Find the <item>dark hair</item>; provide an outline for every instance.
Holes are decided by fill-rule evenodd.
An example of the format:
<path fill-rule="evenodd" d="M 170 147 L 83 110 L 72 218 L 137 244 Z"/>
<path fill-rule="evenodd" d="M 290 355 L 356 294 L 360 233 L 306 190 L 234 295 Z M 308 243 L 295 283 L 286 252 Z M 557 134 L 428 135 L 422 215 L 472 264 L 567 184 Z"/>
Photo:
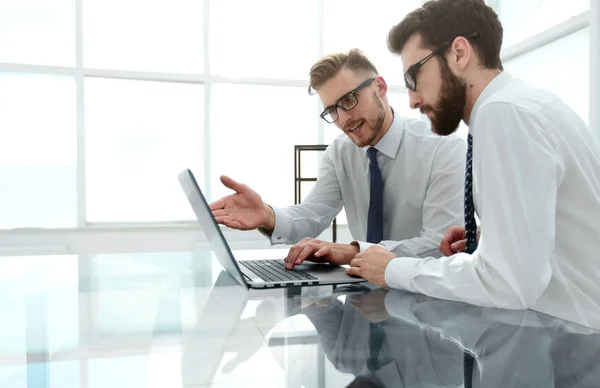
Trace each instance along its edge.
<path fill-rule="evenodd" d="M 368 58 L 365 53 L 358 49 L 352 49 L 348 52 L 338 52 L 327 55 L 317 61 L 312 67 L 309 74 L 310 82 L 308 90 L 310 95 L 327 81 L 333 77 L 343 68 L 347 68 L 357 72 L 362 72 L 369 73 L 373 75 L 378 75 L 377 69 Z"/>
<path fill-rule="evenodd" d="M 400 54 L 408 39 L 416 33 L 421 34 L 423 47 L 434 50 L 459 36 L 467 36 L 476 32 L 477 36 L 469 41 L 479 56 L 480 62 L 485 68 L 503 70 L 500 55 L 503 33 L 503 28 L 495 11 L 482 0 L 430 0 L 421 7 L 411 12 L 398 24 L 391 29 L 388 35 L 388 48 L 392 53 Z"/>

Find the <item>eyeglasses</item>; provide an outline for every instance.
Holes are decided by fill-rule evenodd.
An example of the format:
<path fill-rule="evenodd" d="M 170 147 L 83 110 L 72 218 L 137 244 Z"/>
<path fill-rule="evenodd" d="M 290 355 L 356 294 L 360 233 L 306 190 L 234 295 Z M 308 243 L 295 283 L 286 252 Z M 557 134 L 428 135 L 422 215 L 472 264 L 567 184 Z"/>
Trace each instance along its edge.
<path fill-rule="evenodd" d="M 417 81 L 417 74 L 420 69 L 427 61 L 433 57 L 442 53 L 451 46 L 455 38 L 453 40 L 446 42 L 440 47 L 424 58 L 418 62 L 410 66 L 404 75 L 405 84 L 408 89 L 412 91 L 416 91 Z M 477 36 L 477 32 L 467 36 L 465 36 L 465 39 L 471 39 Z"/>
<path fill-rule="evenodd" d="M 326 108 L 320 115 L 322 119 L 329 123 L 333 123 L 338 120 L 339 116 L 337 108 L 339 108 L 346 112 L 352 109 L 357 106 L 358 102 L 357 93 L 362 89 L 368 86 L 373 82 L 375 78 L 370 78 L 363 82 L 354 89 L 343 96 L 333 105 Z"/>

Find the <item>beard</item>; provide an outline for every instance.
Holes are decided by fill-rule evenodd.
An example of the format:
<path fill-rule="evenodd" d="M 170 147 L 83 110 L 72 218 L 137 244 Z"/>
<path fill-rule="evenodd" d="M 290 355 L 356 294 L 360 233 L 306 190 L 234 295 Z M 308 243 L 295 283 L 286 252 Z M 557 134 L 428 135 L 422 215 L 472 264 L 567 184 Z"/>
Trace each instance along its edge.
<path fill-rule="evenodd" d="M 364 119 L 363 129 L 367 131 L 366 135 L 367 137 L 363 140 L 352 136 L 352 133 L 346 133 L 356 145 L 360 147 L 364 147 L 368 145 L 371 145 L 380 133 L 381 132 L 386 115 L 385 110 L 383 103 L 377 95 L 373 92 L 373 96 L 376 107 L 376 115 L 374 119 Z M 352 125 L 348 125 L 348 127 L 352 127 L 354 123 L 357 123 L 362 120 L 355 120 Z"/>
<path fill-rule="evenodd" d="M 444 58 L 440 59 L 442 84 L 440 95 L 435 108 L 430 105 L 423 105 L 421 109 L 422 113 L 429 111 L 433 113 L 431 120 L 432 130 L 435 133 L 442 136 L 447 136 L 455 132 L 459 125 L 463 115 L 466 102 L 466 81 L 453 74 Z"/>

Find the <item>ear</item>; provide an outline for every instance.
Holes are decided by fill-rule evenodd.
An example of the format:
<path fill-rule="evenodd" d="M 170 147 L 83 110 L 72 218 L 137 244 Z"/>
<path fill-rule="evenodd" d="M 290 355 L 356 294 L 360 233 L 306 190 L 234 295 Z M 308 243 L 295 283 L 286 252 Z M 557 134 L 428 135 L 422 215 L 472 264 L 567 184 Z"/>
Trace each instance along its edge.
<path fill-rule="evenodd" d="M 379 76 L 376 76 L 374 81 L 376 84 L 377 89 L 377 93 L 380 98 L 383 98 L 387 93 L 388 88 L 387 84 L 385 80 L 382 76 L 378 75 Z"/>
<path fill-rule="evenodd" d="M 464 70 L 467 66 L 470 60 L 474 53 L 471 45 L 467 39 L 459 35 L 453 42 L 451 46 L 450 54 L 448 60 L 450 67 L 454 67 L 460 70 Z"/>

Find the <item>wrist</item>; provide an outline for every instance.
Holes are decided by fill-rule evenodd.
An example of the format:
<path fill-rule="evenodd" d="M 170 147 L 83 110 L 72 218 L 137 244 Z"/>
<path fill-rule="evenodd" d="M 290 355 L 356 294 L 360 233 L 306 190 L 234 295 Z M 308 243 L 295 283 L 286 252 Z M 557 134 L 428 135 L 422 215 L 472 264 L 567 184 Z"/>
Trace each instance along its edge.
<path fill-rule="evenodd" d="M 265 220 L 261 228 L 266 230 L 267 232 L 272 233 L 274 229 L 275 225 L 275 216 L 274 211 L 271 206 L 267 205 L 269 204 L 264 203 L 264 210 L 265 214 L 264 216 Z"/>
<path fill-rule="evenodd" d="M 354 255 L 360 253 L 360 245 L 358 241 L 352 241 L 349 245 L 351 246 L 354 253 Z"/>
<path fill-rule="evenodd" d="M 355 259 L 354 258 L 355 256 L 360 253 L 360 247 L 357 243 L 353 241 L 352 243 L 348 244 L 349 249 L 348 250 L 348 256 L 349 260 Z"/>

